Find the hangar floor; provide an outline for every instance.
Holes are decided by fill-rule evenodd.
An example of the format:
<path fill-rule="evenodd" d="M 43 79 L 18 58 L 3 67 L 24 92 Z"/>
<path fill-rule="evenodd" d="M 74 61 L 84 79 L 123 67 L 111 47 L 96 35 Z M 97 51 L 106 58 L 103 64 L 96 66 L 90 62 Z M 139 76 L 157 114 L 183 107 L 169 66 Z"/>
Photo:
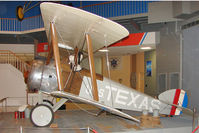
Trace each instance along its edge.
<path fill-rule="evenodd" d="M 87 127 L 94 129 L 99 133 L 107 132 L 122 133 L 126 132 L 131 133 L 129 132 L 135 133 L 133 132 L 140 133 L 169 133 L 173 132 L 179 133 L 177 132 L 184 133 L 191 133 L 192 127 L 192 121 L 191 117 L 186 116 L 174 117 L 161 118 L 162 127 L 158 128 L 149 129 L 145 128 L 141 128 L 137 126 L 135 122 L 131 121 L 111 115 L 107 115 L 103 114 L 97 117 L 89 114 L 83 111 L 57 111 L 55 114 L 55 118 L 53 123 L 54 127 L 39 128 L 35 127 L 31 124 L 30 120 L 26 118 L 24 119 L 15 119 L 14 117 L 14 113 L 0 113 L 0 133 L 33 133 L 37 132 L 42 133 L 87 133 Z M 95 112 L 96 114 L 96 111 L 92 111 Z"/>

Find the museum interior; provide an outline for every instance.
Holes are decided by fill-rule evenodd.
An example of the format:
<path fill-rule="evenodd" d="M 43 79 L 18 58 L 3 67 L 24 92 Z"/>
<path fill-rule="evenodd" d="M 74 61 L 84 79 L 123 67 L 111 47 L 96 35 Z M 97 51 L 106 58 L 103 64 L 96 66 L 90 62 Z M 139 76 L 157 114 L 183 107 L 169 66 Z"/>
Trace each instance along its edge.
<path fill-rule="evenodd" d="M 199 56 L 199 1 L 52 1 L 48 2 L 44 1 L 0 1 L 0 133 L 11 133 L 16 132 L 23 133 L 33 133 L 37 132 L 46 133 L 58 133 L 62 132 L 71 133 L 101 133 L 105 132 L 130 133 L 138 132 L 139 133 L 172 133 L 176 132 L 183 133 L 198 133 L 198 113 L 199 107 L 198 100 L 199 90 L 198 86 L 199 78 L 199 61 L 195 61 Z"/>

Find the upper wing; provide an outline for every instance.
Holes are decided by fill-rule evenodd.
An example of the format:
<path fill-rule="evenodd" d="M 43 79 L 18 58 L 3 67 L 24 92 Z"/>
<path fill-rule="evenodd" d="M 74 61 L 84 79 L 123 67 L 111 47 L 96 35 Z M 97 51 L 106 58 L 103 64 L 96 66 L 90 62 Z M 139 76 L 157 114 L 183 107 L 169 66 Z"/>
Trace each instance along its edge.
<path fill-rule="evenodd" d="M 54 22 L 56 26 L 56 29 L 58 33 L 58 43 L 60 43 L 71 47 L 74 48 L 76 47 L 85 51 L 86 51 L 86 45 L 83 46 L 85 38 L 85 34 L 87 33 L 91 36 L 93 45 L 93 51 L 95 51 L 105 46 L 107 46 L 116 42 L 120 40 L 129 35 L 129 33 L 127 29 L 126 29 L 122 26 L 110 20 L 85 11 L 80 9 L 64 5 L 47 2 L 43 2 L 40 6 L 45 29 L 46 29 L 47 37 L 49 37 L 50 23 L 50 22 Z"/>
<path fill-rule="evenodd" d="M 76 96 L 76 95 L 65 92 L 57 91 L 53 91 L 55 92 L 51 92 L 51 95 L 58 97 L 66 98 L 79 101 L 89 104 L 93 105 L 99 108 L 101 108 L 107 111 L 120 116 L 134 121 L 139 122 L 141 121 L 129 115 L 118 110 L 113 108 L 106 105 L 104 105 L 96 101 L 90 100 L 82 97 Z"/>

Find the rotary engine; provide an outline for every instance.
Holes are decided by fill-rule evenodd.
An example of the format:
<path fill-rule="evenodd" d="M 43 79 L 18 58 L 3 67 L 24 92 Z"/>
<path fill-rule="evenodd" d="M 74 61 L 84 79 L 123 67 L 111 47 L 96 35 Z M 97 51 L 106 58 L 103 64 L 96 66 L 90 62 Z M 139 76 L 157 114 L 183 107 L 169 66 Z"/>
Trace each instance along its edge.
<path fill-rule="evenodd" d="M 53 91 L 57 90 L 58 86 L 57 82 L 56 69 L 54 65 L 54 62 L 49 63 L 51 64 L 45 65 L 44 62 L 37 60 L 36 59 L 33 63 L 30 74 L 29 73 L 28 80 L 28 89 L 31 91 L 35 91 L 40 90 L 48 93 Z"/>

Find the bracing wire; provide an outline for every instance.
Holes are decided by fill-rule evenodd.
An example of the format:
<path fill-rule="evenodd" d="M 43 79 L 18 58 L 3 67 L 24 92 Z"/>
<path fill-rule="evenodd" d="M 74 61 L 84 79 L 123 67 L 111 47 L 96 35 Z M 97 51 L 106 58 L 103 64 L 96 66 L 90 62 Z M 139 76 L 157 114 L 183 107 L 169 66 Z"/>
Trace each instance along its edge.
<path fill-rule="evenodd" d="M 168 108 L 173 106 L 169 104 L 168 103 L 165 107 L 160 110 L 160 112 L 166 109 L 167 109 L 167 106 Z M 163 100 L 165 101 L 163 102 L 170 103 L 170 101 L 167 96 L 166 98 L 164 94 L 163 96 L 165 97 L 163 98 L 167 100 Z M 182 106 L 182 102 L 178 101 L 178 105 L 181 106 Z M 177 106 L 176 109 L 179 109 Z"/>
<path fill-rule="evenodd" d="M 167 104 L 166 106 L 159 110 L 161 111 L 159 112 L 163 111 L 171 106 L 172 105 Z M 167 99 L 165 101 L 169 103 L 168 97 L 164 97 L 166 96 L 164 95 L 163 94 L 164 98 L 165 99 Z"/>
<path fill-rule="evenodd" d="M 84 109 L 75 103 L 74 103 L 72 99 L 68 98 L 69 100 L 73 102 L 73 104 L 82 110 L 88 113 L 89 114 L 96 116 L 97 115 Z M 79 72 L 81 79 L 82 77 L 82 82 L 83 82 L 88 92 L 92 99 L 92 97 L 93 97 L 91 93 L 90 92 L 90 91 L 87 86 L 83 79 L 83 78 L 80 72 Z M 67 80 L 64 87 L 65 88 L 69 81 L 70 77 L 71 77 L 74 66 L 72 66 L 72 68 Z M 60 37 L 63 44 L 64 44 L 64 41 L 58 29 L 57 28 L 57 32 L 59 36 Z M 87 81 L 90 88 L 91 88 L 90 82 L 89 81 L 87 77 Z M 70 53 L 68 49 L 66 49 L 68 53 L 69 56 L 70 54 Z"/>
<path fill-rule="evenodd" d="M 61 40 L 64 45 L 64 41 L 58 29 L 56 29 L 58 34 L 61 39 Z M 68 53 L 69 56 L 70 54 L 70 53 L 68 49 L 66 49 Z"/>
<path fill-rule="evenodd" d="M 84 109 L 80 106 L 74 102 L 73 101 L 72 99 L 68 98 L 73 104 L 83 111 L 89 114 L 96 116 L 97 115 Z M 92 95 L 89 90 L 88 87 L 87 87 L 85 82 L 84 81 L 82 76 L 80 72 L 78 72 L 82 80 L 82 81 L 86 88 L 88 92 L 92 99 Z M 88 78 L 87 80 L 89 85 L 91 88 L 90 81 L 89 83 Z"/>
<path fill-rule="evenodd" d="M 88 111 L 83 108 L 74 102 L 73 101 L 72 99 L 68 98 L 74 105 L 83 111 L 87 113 L 92 115 L 97 116 L 96 114 Z M 83 81 L 83 77 L 80 72 L 78 72 L 82 80 L 82 81 L 86 88 L 88 92 L 92 99 L 92 95 L 89 90 L 84 80 Z M 88 83 L 91 88 L 90 82 L 88 81 L 88 77 L 87 79 Z"/>
<path fill-rule="evenodd" d="M 72 66 L 70 73 L 65 84 L 64 88 L 66 88 L 67 85 L 71 77 L 73 69 L 74 69 L 74 66 Z M 64 41 L 58 29 L 57 30 L 58 36 L 60 37 L 63 44 L 64 44 Z M 66 49 L 69 56 L 70 56 L 70 53 L 68 49 Z"/>
<path fill-rule="evenodd" d="M 92 95 L 90 90 L 88 89 L 90 88 L 91 90 L 91 85 L 88 79 L 89 78 L 86 78 L 89 86 L 89 88 L 88 88 L 84 80 L 83 81 L 83 77 L 79 71 L 79 74 L 85 87 L 86 87 L 86 89 L 88 92 L 91 98 L 93 98 L 93 95 Z"/>
<path fill-rule="evenodd" d="M 89 111 L 83 108 L 74 102 L 73 103 L 72 99 L 69 99 L 73 104 L 83 111 L 89 114 L 96 116 L 96 114 Z"/>
<path fill-rule="evenodd" d="M 70 73 L 65 84 L 64 88 L 66 88 L 67 85 L 69 81 L 72 74 L 73 70 L 71 69 Z"/>
<path fill-rule="evenodd" d="M 73 83 L 73 80 L 75 75 L 75 72 L 73 73 L 73 68 L 74 68 L 74 65 L 73 68 L 72 68 L 65 84 L 65 83 L 64 90 L 69 82 L 69 80 L 71 79 L 71 76 L 72 76 L 72 80 L 69 87 L 67 88 L 70 91 L 72 82 Z M 72 73 L 73 73 L 73 74 Z"/>
<path fill-rule="evenodd" d="M 110 69 L 109 56 L 109 55 L 107 51 L 106 54 L 106 60 L 108 75 L 109 79 L 111 79 Z M 112 107 L 114 106 L 113 98 L 113 94 L 111 84 L 109 81 L 111 95 L 111 99 Z M 106 39 L 107 35 L 105 33 L 104 35 L 105 41 L 104 39 L 105 43 L 105 47 L 108 52 L 107 39 L 106 41 Z"/>

